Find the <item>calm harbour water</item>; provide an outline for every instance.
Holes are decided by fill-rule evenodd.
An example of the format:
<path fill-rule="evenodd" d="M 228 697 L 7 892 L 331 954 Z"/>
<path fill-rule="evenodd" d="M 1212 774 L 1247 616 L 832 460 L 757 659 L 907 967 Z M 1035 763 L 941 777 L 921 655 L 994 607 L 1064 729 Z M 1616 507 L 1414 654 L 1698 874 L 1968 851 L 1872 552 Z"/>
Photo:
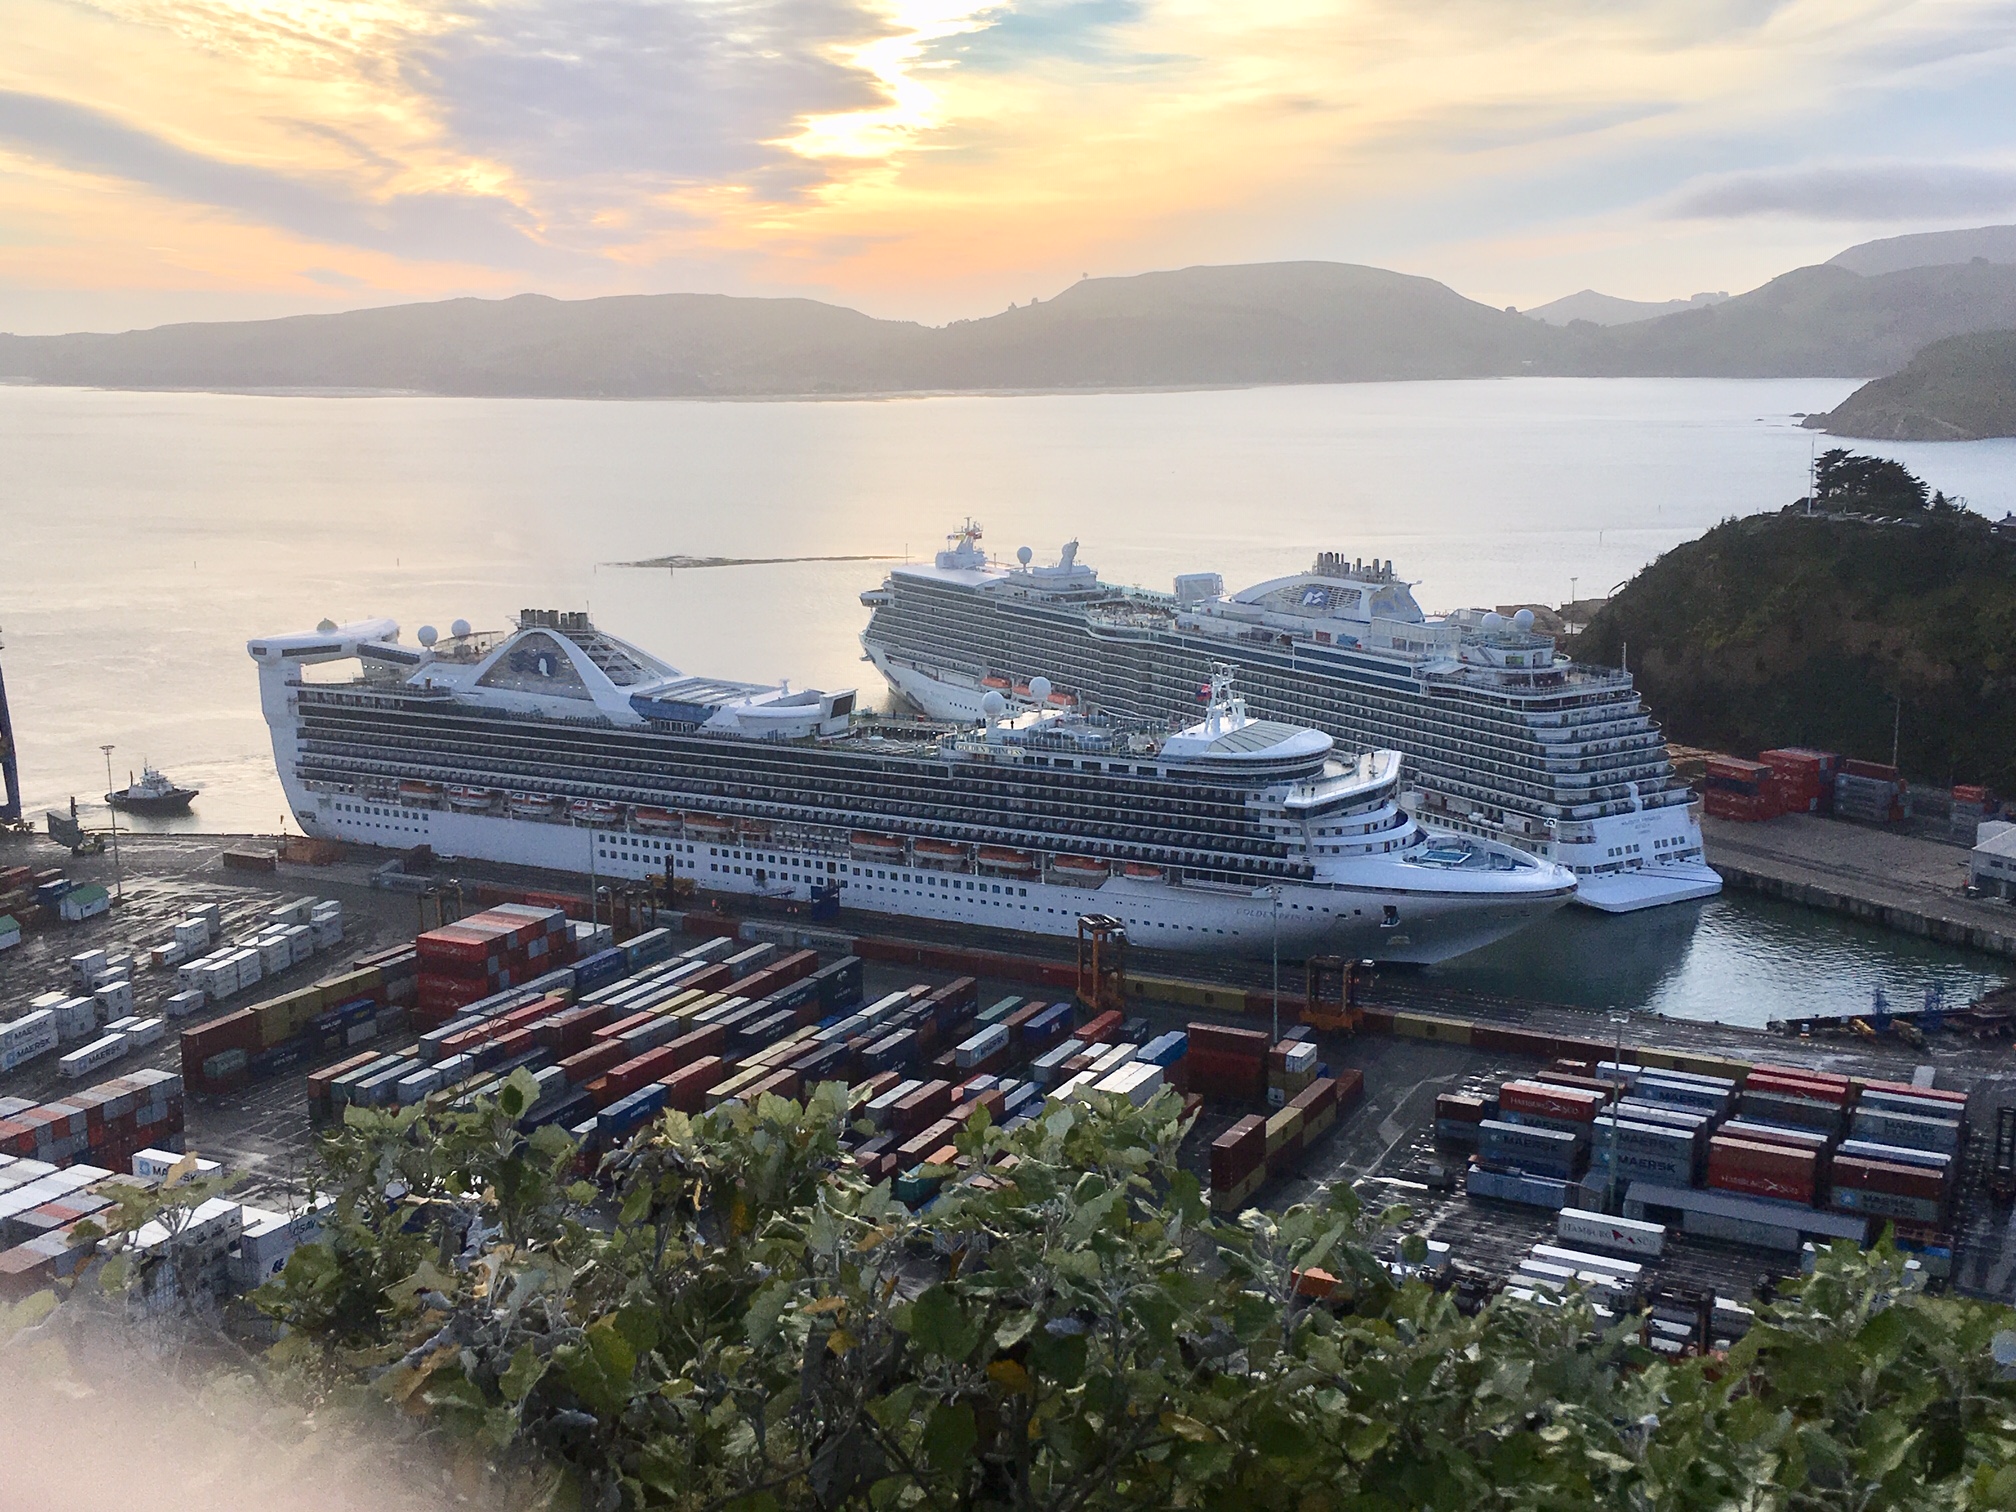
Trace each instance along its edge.
<path fill-rule="evenodd" d="M 1219 570 L 1231 588 L 1303 568 L 1318 548 L 1393 559 L 1430 610 L 1598 595 L 1721 518 L 1779 506 L 1802 493 L 1814 439 L 1790 417 L 1837 404 L 1851 382 L 1530 379 L 1166 393 L 771 403 L 667 403 L 279 397 L 0 388 L 0 632 L 30 812 L 103 793 L 108 741 L 119 781 L 145 758 L 204 790 L 187 828 L 271 832 L 284 815 L 245 639 L 384 613 L 412 632 L 422 623 L 504 626 L 521 606 L 590 607 L 598 624 L 694 671 L 882 693 L 859 658 L 860 592 L 881 579 L 874 561 L 662 572 L 610 564 L 675 553 L 724 556 L 925 555 L 970 514 L 1002 554 L 1028 543 L 1047 561 L 1067 538 L 1108 578 L 1164 586 L 1180 571 Z M 1557 999 L 1755 1023 L 1826 991 L 1859 1008 L 1879 983 L 1898 1003 L 1943 971 L 1956 987 L 1994 975 L 1991 964 L 1797 911 L 1785 920 L 1754 902 L 1730 899 L 1618 921 L 1576 914 L 1448 970 L 1456 978 Z M 2016 505 L 2016 443 L 1876 447 L 1996 516 Z M 1807 958 L 1792 970 L 1777 947 L 1795 938 Z"/>

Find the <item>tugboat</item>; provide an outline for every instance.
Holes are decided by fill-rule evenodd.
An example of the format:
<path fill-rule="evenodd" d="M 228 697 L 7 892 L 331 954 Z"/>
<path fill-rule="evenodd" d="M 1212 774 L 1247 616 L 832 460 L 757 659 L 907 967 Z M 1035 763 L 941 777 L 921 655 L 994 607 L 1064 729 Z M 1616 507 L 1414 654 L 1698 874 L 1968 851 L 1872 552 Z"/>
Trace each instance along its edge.
<path fill-rule="evenodd" d="M 111 807 L 119 810 L 148 815 L 167 815 L 187 812 L 200 790 L 179 787 L 150 765 L 144 765 L 139 780 L 132 780 L 129 772 L 129 788 L 108 793 L 105 799 Z"/>

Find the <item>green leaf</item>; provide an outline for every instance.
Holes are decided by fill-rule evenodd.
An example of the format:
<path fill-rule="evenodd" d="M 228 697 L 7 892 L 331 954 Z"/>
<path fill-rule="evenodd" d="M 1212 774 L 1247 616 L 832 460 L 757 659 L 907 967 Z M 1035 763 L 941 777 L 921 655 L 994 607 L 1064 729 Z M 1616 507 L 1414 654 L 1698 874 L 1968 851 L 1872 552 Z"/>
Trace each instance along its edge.
<path fill-rule="evenodd" d="M 499 1379 L 499 1386 L 506 1400 L 515 1403 L 522 1402 L 548 1368 L 547 1362 L 540 1358 L 533 1344 L 527 1340 L 513 1355 L 510 1365 Z"/>
<path fill-rule="evenodd" d="M 909 1308 L 907 1330 L 918 1347 L 927 1353 L 951 1360 L 964 1360 L 972 1354 L 979 1342 L 980 1330 L 968 1319 L 950 1290 L 942 1284 L 928 1288 Z"/>
<path fill-rule="evenodd" d="M 926 1421 L 921 1441 L 921 1449 L 926 1460 L 942 1475 L 952 1476 L 967 1463 L 978 1437 L 973 1411 L 969 1406 L 940 1404 L 933 1407 Z"/>

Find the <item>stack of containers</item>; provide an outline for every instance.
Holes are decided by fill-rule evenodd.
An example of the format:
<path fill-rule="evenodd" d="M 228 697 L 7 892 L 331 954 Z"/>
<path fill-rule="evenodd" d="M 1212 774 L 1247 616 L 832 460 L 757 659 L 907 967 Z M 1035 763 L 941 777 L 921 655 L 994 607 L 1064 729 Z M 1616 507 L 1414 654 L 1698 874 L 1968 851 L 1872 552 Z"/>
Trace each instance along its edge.
<path fill-rule="evenodd" d="M 1485 1118 L 1495 1111 L 1495 1104 L 1489 1104 L 1480 1096 L 1461 1094 L 1438 1094 L 1435 1105 L 1435 1138 L 1441 1142 L 1476 1145 L 1479 1139 L 1479 1127 Z"/>
<path fill-rule="evenodd" d="M 1760 752 L 1759 762 L 1771 769 L 1771 785 L 1777 805 L 1782 812 L 1823 814 L 1832 813 L 1834 779 L 1839 770 L 1840 758 L 1837 754 L 1804 748 L 1781 748 Z"/>
<path fill-rule="evenodd" d="M 182 1069 L 193 1091 L 219 1096 L 296 1067 L 306 1061 L 364 1043 L 391 1028 L 400 1015 L 392 1003 L 395 966 L 361 964 L 355 969 L 181 1031 L 180 1044 Z"/>
<path fill-rule="evenodd" d="M 1717 755 L 1707 758 L 1703 791 L 1704 811 L 1711 816 L 1745 822 L 1753 822 L 1774 817 L 1779 813 L 1773 769 L 1770 765 Z"/>
<path fill-rule="evenodd" d="M 1876 1081 L 1862 1086 L 1854 1106 L 1848 1137 L 1837 1147 L 1829 1173 L 1829 1205 L 1840 1211 L 1896 1222 L 1902 1235 L 1921 1242 L 1946 1225 L 1964 1136 L 1965 1094 Z"/>
<path fill-rule="evenodd" d="M 1191 1090 L 1204 1097 L 1257 1105 L 1265 1100 L 1269 1043 L 1267 1035 L 1258 1031 L 1198 1022 L 1188 1024 L 1188 1075 Z"/>
<path fill-rule="evenodd" d="M 1850 759 L 1845 761 L 1834 779 L 1834 816 L 1872 823 L 1891 823 L 1901 821 L 1908 813 L 1908 788 L 1897 769 L 1887 765 Z"/>
<path fill-rule="evenodd" d="M 173 1073 L 157 1070 L 140 1070 L 68 1095 L 63 1101 L 18 1108 L 0 1119 L 0 1154 L 64 1167 L 88 1158 L 93 1163 L 124 1170 L 136 1150 L 149 1147 L 172 1148 L 180 1142 L 184 1121 L 183 1081 Z"/>
<path fill-rule="evenodd" d="M 1266 1144 L 1267 1120 L 1257 1115 L 1249 1115 L 1240 1119 L 1213 1141 L 1210 1149 L 1211 1207 L 1218 1212 L 1235 1212 L 1241 1209 L 1267 1180 Z M 1194 1040 L 1198 1025 L 1189 1027 Z"/>
<path fill-rule="evenodd" d="M 563 909 L 503 904 L 418 936 L 414 944 L 420 972 L 415 1016 L 426 1027 L 437 1027 L 464 1006 L 565 964 L 572 959 L 572 938 Z M 622 952 L 613 950 L 613 974 L 622 970 Z"/>
<path fill-rule="evenodd" d="M 1984 786 L 1963 784 L 1952 787 L 1949 820 L 1950 837 L 1971 847 L 1980 842 L 1980 825 L 1997 818 L 2001 811 L 2001 806 L 1992 790 Z"/>
<path fill-rule="evenodd" d="M 1290 1038 L 1269 1048 L 1267 1063 L 1267 1102 L 1270 1107 L 1285 1108 L 1294 1097 L 1313 1083 L 1317 1075 L 1317 1048 L 1313 1041 Z"/>
<path fill-rule="evenodd" d="M 55 1014 L 49 1007 L 33 1010 L 19 1018 L 0 1025 L 0 1072 L 10 1071 L 52 1052 L 57 1048 L 59 1041 Z"/>

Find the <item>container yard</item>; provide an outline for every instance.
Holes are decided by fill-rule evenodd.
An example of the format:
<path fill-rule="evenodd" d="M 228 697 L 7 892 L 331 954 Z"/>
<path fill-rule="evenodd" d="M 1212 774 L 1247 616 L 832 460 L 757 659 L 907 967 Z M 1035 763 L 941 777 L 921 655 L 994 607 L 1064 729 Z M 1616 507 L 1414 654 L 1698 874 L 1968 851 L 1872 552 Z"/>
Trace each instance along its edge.
<path fill-rule="evenodd" d="M 1027 940 L 962 931 L 957 944 L 850 932 L 848 921 L 726 916 L 704 908 L 598 924 L 531 890 L 442 919 L 439 900 L 367 887 L 337 868 L 234 869 L 180 841 L 161 850 L 182 864 L 127 877 L 127 906 L 72 933 L 41 929 L 0 961 L 0 1144 L 42 1230 L 0 1251 L 0 1274 L 48 1275 L 75 1199 L 184 1147 L 244 1177 L 239 1230 L 220 1217 L 217 1277 L 248 1275 L 247 1235 L 299 1229 L 311 1132 L 354 1104 L 383 1109 L 472 1096 L 522 1067 L 540 1089 L 528 1120 L 561 1123 L 592 1152 L 619 1143 L 658 1115 L 844 1080 L 872 1133 L 855 1139 L 854 1158 L 913 1205 L 962 1175 L 953 1137 L 979 1108 L 1000 1124 L 1093 1092 L 1144 1103 L 1165 1085 L 1184 1095 L 1197 1120 L 1182 1155 L 1221 1212 L 1302 1201 L 1336 1182 L 1356 1183 L 1374 1204 L 1405 1203 L 1429 1245 L 1426 1271 L 1477 1296 L 1504 1287 L 1543 1298 L 1570 1283 L 1594 1288 L 1620 1307 L 1653 1304 L 1675 1349 L 1730 1338 L 1760 1283 L 1797 1270 L 1809 1246 L 1893 1229 L 1929 1281 L 2007 1297 L 2016 1263 L 1993 1194 L 2001 1093 L 1997 1054 L 1954 1045 L 1917 1054 L 1898 1042 L 1807 1045 L 1717 1025 L 1642 1021 L 1607 1043 L 1591 1015 L 1499 1000 L 1453 1001 L 1398 976 L 1372 985 L 1293 981 L 1272 1034 L 1273 995 L 1245 980 L 1197 981 L 1148 951 L 1086 963 L 1034 954 Z M 82 1171 L 61 1192 L 30 1185 L 59 1170 Z"/>

